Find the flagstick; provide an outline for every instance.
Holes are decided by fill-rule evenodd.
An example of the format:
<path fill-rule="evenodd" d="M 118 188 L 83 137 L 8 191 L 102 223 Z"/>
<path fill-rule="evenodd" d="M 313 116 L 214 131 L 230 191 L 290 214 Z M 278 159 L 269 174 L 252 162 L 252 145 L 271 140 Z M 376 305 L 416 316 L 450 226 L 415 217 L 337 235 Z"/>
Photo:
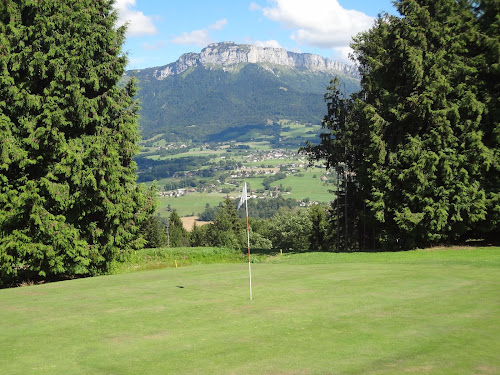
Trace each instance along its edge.
<path fill-rule="evenodd" d="M 246 217 L 247 231 L 247 235 L 248 255 L 249 275 L 249 282 L 250 300 L 252 300 L 252 285 L 251 266 L 250 247 L 249 227 L 249 225 L 248 204 L 247 206 L 248 197 L 245 197 Z M 246 188 L 246 184 L 245 182 L 245 186 Z"/>

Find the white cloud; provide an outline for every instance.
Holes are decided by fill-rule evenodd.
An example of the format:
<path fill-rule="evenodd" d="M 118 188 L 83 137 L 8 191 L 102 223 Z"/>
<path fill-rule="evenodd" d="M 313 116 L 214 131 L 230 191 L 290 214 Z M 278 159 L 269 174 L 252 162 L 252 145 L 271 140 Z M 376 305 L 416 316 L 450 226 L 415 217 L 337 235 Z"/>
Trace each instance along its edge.
<path fill-rule="evenodd" d="M 226 19 L 223 19 L 216 21 L 216 23 L 212 25 L 209 26 L 209 29 L 214 30 L 220 30 L 228 23 Z"/>
<path fill-rule="evenodd" d="M 198 30 L 194 30 L 190 32 L 183 32 L 182 35 L 173 38 L 171 42 L 175 44 L 188 45 L 194 45 L 203 47 L 214 42 L 210 36 L 210 30 L 221 30 L 227 23 L 227 19 L 222 19 L 217 21 L 213 24 L 203 29 Z"/>
<path fill-rule="evenodd" d="M 152 35 L 157 33 L 157 30 L 153 22 L 153 17 L 144 15 L 144 13 L 133 9 L 136 5 L 136 0 L 116 0 L 115 5 L 116 10 L 117 8 L 119 19 L 117 24 L 121 25 L 128 23 L 127 35 L 132 36 Z"/>
<path fill-rule="evenodd" d="M 290 38 L 301 44 L 325 48 L 331 48 L 348 47 L 352 37 L 361 31 L 369 29 L 373 24 L 374 18 L 368 16 L 361 12 L 353 10 L 347 10 L 341 7 L 337 0 L 267 0 L 271 4 L 266 7 L 262 7 L 257 4 L 252 3 L 249 9 L 261 11 L 265 17 L 278 22 L 293 30 Z"/>
<path fill-rule="evenodd" d="M 337 47 L 333 48 L 333 50 L 335 54 L 335 59 L 342 62 L 347 63 L 352 63 L 352 62 L 349 57 L 349 55 L 354 51 L 348 46 L 344 47 Z"/>
<path fill-rule="evenodd" d="M 280 48 L 284 48 L 275 40 L 270 40 L 266 41 L 254 41 L 252 44 L 259 47 L 263 47 Z"/>
<path fill-rule="evenodd" d="M 200 30 L 195 30 L 188 33 L 183 31 L 182 35 L 176 37 L 172 39 L 172 43 L 176 44 L 187 45 L 205 46 L 213 42 L 211 38 L 210 38 L 208 29 L 204 29 Z"/>

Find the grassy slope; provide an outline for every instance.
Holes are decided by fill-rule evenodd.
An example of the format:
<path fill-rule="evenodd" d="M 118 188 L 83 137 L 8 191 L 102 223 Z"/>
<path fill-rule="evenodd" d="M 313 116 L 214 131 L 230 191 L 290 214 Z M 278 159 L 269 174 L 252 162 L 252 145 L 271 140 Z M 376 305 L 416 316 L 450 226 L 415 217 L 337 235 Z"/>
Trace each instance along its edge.
<path fill-rule="evenodd" d="M 254 301 L 248 301 L 247 266 L 243 264 L 202 265 L 117 275 L 0 291 L 0 367 L 5 374 L 362 374 L 495 374 L 500 372 L 500 311 L 499 288 L 500 248 L 471 250 L 417 251 L 398 253 L 358 254 L 302 254 L 271 258 L 268 263 L 253 263 Z"/>

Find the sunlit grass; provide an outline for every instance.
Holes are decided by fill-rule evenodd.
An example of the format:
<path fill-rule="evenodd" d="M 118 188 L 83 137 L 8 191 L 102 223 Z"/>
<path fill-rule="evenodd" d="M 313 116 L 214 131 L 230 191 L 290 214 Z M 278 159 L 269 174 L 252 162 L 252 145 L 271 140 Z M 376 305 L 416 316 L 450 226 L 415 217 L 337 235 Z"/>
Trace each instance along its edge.
<path fill-rule="evenodd" d="M 252 263 L 253 301 L 249 300 L 248 265 L 243 263 L 184 266 L 62 282 L 0 291 L 0 366 L 2 374 L 74 374 L 249 374 L 496 374 L 500 372 L 500 319 L 499 280 L 500 248 L 468 250 L 446 250 L 367 254 L 292 254 L 272 257 L 266 262 Z"/>

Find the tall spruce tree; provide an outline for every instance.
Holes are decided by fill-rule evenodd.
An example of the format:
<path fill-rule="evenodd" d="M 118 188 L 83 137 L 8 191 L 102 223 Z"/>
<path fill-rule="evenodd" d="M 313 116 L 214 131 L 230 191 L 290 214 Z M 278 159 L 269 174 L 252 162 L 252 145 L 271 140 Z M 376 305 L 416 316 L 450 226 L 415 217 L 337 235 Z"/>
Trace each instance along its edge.
<path fill-rule="evenodd" d="M 481 131 L 483 135 L 483 141 L 488 150 L 489 158 L 483 165 L 482 174 L 482 181 L 486 194 L 487 215 L 486 220 L 477 226 L 478 237 L 485 236 L 491 240 L 500 239 L 500 2 L 496 0 L 481 0 L 476 3 L 475 13 L 478 21 L 478 29 L 475 35 L 478 50 L 474 58 L 474 65 L 478 73 L 475 82 L 480 100 L 485 104 L 485 109 L 481 123 Z"/>
<path fill-rule="evenodd" d="M 110 263 L 131 249 L 141 248 L 143 241 L 139 233 L 141 224 L 153 209 L 153 196 L 136 185 L 136 166 L 132 158 L 138 151 L 137 105 L 132 98 L 136 89 L 132 80 L 124 87 L 118 86 L 126 64 L 126 59 L 121 50 L 124 39 L 125 27 L 116 27 L 117 16 L 110 0 L 71 0 L 63 1 L 41 0 L 5 0 L 0 3 L 0 283 L 11 283 L 23 278 L 35 279 L 80 273 L 95 274 L 107 271 Z"/>
<path fill-rule="evenodd" d="M 363 77 L 363 86 L 367 95 L 363 108 L 373 138 L 366 156 L 373 162 L 366 170 L 371 182 L 371 191 L 367 201 L 377 219 L 379 239 L 386 244 L 405 248 L 459 240 L 476 222 L 485 218 L 486 210 L 484 189 L 480 186 L 479 169 L 486 157 L 480 131 L 480 121 L 485 105 L 478 100 L 474 87 L 469 84 L 471 69 L 469 63 L 475 19 L 468 2 L 451 0 L 426 1 L 405 0 L 395 3 L 402 17 L 385 16 L 376 27 L 356 40 L 354 47 Z"/>
<path fill-rule="evenodd" d="M 190 245 L 189 232 L 185 229 L 181 219 L 176 210 L 174 209 L 169 218 L 169 243 L 170 247 L 186 247 Z"/>
<path fill-rule="evenodd" d="M 327 113 L 322 122 L 323 131 L 320 135 L 321 143 L 316 145 L 309 142 L 298 151 L 308 155 L 311 161 L 322 160 L 326 161 L 326 168 L 335 172 L 336 184 L 335 198 L 331 203 L 329 219 L 330 223 L 330 233 L 325 237 L 329 238 L 328 245 L 326 238 L 324 246 L 339 251 L 352 251 L 368 247 L 366 239 L 366 225 L 361 232 L 359 222 L 364 211 L 363 194 L 363 189 L 365 185 L 359 182 L 362 177 L 359 173 L 364 160 L 364 152 L 369 143 L 369 137 L 362 127 L 362 123 L 359 117 L 359 102 L 352 98 L 347 98 L 338 78 L 334 78 L 330 83 L 324 98 L 327 104 Z"/>
<path fill-rule="evenodd" d="M 207 238 L 210 245 L 237 249 L 246 247 L 244 227 L 243 220 L 238 217 L 237 211 L 235 205 L 228 196 L 227 198 L 226 196 L 220 209 L 215 216 L 213 223 L 209 224 L 207 231 Z"/>
<path fill-rule="evenodd" d="M 351 98 L 344 117 L 340 127 L 333 120 L 323 123 L 332 130 L 331 136 L 324 135 L 319 146 L 307 148 L 313 158 L 330 158 L 329 165 L 337 165 L 341 162 L 348 166 L 355 183 L 353 190 L 356 213 L 352 214 L 361 229 L 361 220 L 374 241 L 367 241 L 358 234 L 358 242 L 378 243 L 390 249 L 407 248 L 462 240 L 484 225 L 487 217 L 497 218 L 487 230 L 498 230 L 498 118 L 493 115 L 498 97 L 498 84 L 485 78 L 498 76 L 498 39 L 498 30 L 487 19 L 498 20 L 498 12 L 494 14 L 494 1 L 475 2 L 464 0 L 399 0 L 394 3 L 401 16 L 381 15 L 372 29 L 357 36 L 352 45 L 362 77 L 362 90 Z M 338 91 L 330 102 L 338 105 Z M 486 49 L 489 61 L 493 66 L 485 62 L 483 53 Z"/>

